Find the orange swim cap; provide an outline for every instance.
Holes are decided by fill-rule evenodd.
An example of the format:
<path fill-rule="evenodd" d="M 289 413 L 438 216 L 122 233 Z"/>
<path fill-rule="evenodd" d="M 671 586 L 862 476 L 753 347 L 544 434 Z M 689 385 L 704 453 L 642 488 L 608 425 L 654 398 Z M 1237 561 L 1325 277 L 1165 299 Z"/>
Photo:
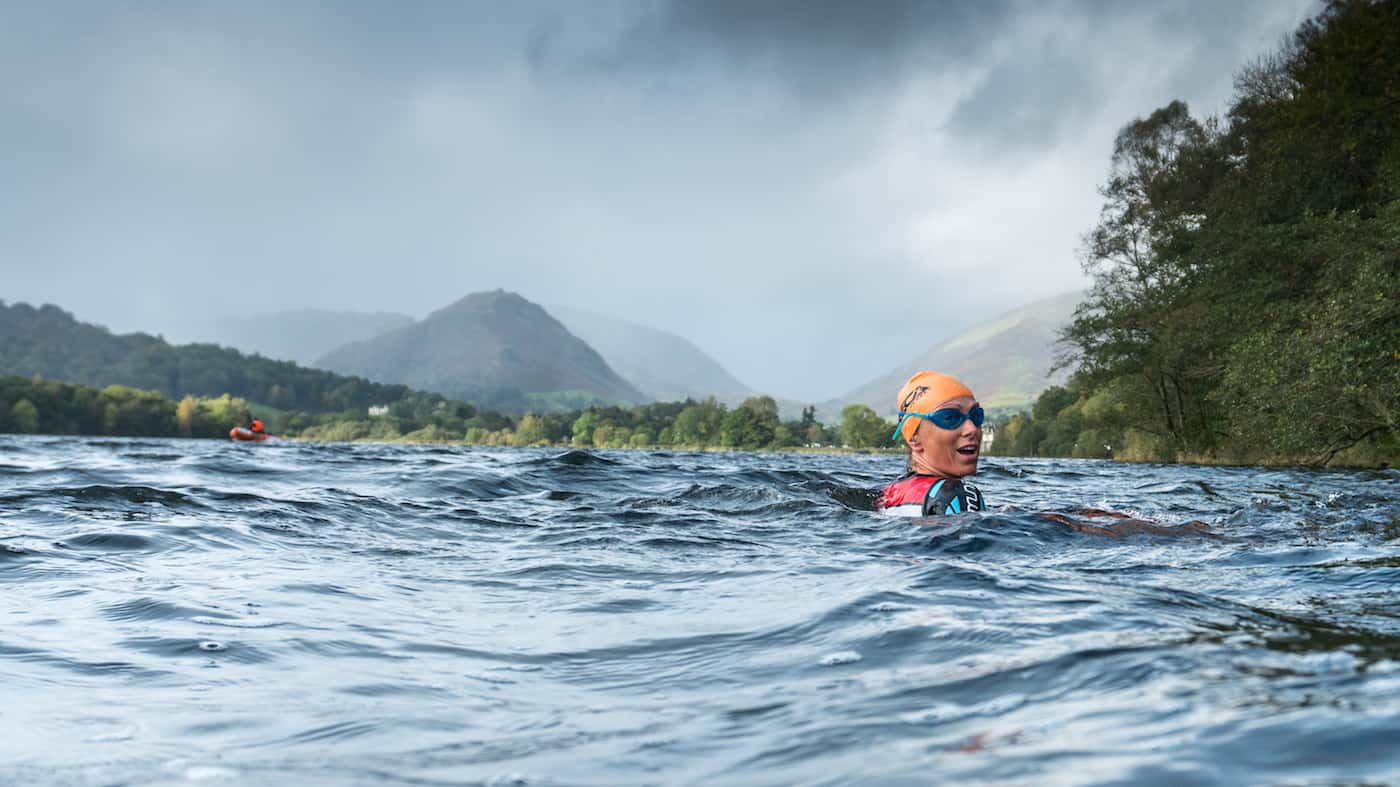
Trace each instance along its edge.
<path fill-rule="evenodd" d="M 912 375 L 900 390 L 896 402 L 897 413 L 913 412 L 930 413 L 942 403 L 950 399 L 964 396 L 973 397 L 973 392 L 955 377 L 932 371 L 922 371 Z M 906 441 L 912 436 L 918 427 L 918 419 L 911 418 L 904 421 L 900 427 L 900 432 Z"/>

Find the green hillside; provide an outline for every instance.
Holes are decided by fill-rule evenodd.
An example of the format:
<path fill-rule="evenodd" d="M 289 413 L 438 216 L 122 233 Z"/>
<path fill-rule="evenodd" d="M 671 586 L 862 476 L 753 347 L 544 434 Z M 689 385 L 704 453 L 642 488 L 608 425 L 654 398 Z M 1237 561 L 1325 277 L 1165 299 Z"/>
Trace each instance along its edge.
<path fill-rule="evenodd" d="M 139 333 L 115 335 L 103 327 L 81 322 L 71 314 L 50 303 L 38 308 L 22 303 L 7 306 L 0 301 L 0 374 L 34 377 L 98 387 L 117 385 L 152 391 L 177 399 L 187 395 L 212 397 L 226 394 L 279 409 L 314 413 L 358 410 L 423 396 L 402 385 L 384 385 L 241 352 L 211 344 L 172 345 L 159 337 Z"/>
<path fill-rule="evenodd" d="M 480 406 L 507 412 L 569 410 L 595 403 L 641 403 L 648 398 L 617 374 L 592 347 L 570 332 L 542 308 L 516 294 L 499 290 L 472 294 L 414 324 L 335 350 L 318 360 L 316 366 L 383 382 L 393 382 L 475 402 Z"/>

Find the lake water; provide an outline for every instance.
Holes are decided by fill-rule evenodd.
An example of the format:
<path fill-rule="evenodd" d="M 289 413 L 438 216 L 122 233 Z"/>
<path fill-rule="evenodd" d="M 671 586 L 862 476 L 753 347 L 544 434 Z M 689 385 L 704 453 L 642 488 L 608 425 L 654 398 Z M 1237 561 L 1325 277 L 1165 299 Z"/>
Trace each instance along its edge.
<path fill-rule="evenodd" d="M 316 444 L 238 445 L 209 441 L 0 437 L 0 782 L 37 784 L 582 785 L 703 784 L 1321 784 L 1400 781 L 1400 473 L 1152 466 L 1064 460 L 985 459 L 977 481 L 995 511 L 937 520 L 889 520 L 872 513 L 873 490 L 900 473 L 900 457 Z M 1174 526 L 1200 519 L 1209 530 L 1112 538 L 1076 532 L 1037 514 L 1080 505 L 1126 510 Z"/>

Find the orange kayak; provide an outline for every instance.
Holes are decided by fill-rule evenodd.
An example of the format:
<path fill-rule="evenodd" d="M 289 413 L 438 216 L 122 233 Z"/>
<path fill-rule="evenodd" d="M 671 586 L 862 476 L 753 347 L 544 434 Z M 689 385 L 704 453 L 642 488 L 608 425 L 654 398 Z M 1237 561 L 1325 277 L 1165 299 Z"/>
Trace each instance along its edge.
<path fill-rule="evenodd" d="M 258 442 L 267 440 L 269 435 L 262 433 L 255 433 L 248 429 L 243 427 L 234 427 L 229 431 L 229 436 L 232 440 L 239 441 L 251 441 Z"/>

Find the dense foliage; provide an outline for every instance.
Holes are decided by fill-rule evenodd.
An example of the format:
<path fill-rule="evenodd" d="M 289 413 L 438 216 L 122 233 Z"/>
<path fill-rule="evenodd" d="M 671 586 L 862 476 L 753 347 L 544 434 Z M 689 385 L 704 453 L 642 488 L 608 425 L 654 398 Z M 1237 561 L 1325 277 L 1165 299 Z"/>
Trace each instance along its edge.
<path fill-rule="evenodd" d="M 438 423 L 410 431 L 410 426 L 385 417 L 350 420 L 339 418 L 300 429 L 296 434 L 303 438 L 328 440 L 377 439 L 521 446 L 547 445 L 610 448 L 777 449 L 810 446 L 882 447 L 889 445 L 887 428 L 883 438 L 848 442 L 841 430 L 827 427 L 816 420 L 814 408 L 805 408 L 801 420 L 781 421 L 775 401 L 770 396 L 749 397 L 733 410 L 712 398 L 701 401 L 666 402 L 630 407 L 597 405 L 570 412 L 528 413 L 519 417 L 483 412 L 458 424 Z"/>
<path fill-rule="evenodd" d="M 1069 385 L 1046 390 L 1031 413 L 1011 419 L 998 437 L 997 454 L 1100 456 L 1154 460 L 1278 461 L 1324 463 L 1340 458 L 1392 464 L 1400 453 L 1400 119 L 1400 0 L 1337 0 L 1297 30 L 1286 46 L 1241 70 L 1226 118 L 1199 121 L 1178 101 L 1125 126 L 1117 137 L 1100 220 L 1086 238 L 1083 261 L 1094 285 L 1063 337 L 1066 363 L 1079 371 Z"/>
<path fill-rule="evenodd" d="M 515 418 L 455 402 L 406 399 L 383 408 L 326 414 L 281 411 L 227 395 L 214 398 L 188 396 L 177 402 L 159 393 L 115 385 L 104 388 L 18 377 L 0 377 L 0 433 L 60 434 L 141 436 L 226 437 L 231 426 L 246 425 L 254 414 L 266 421 L 271 433 L 287 437 L 331 441 L 369 440 L 526 446 L 546 445 L 615 448 L 777 449 L 814 446 L 839 446 L 860 449 L 890 447 L 889 424 L 864 405 L 851 405 L 840 428 L 828 428 L 816 420 L 814 407 L 805 408 L 800 420 L 780 421 L 776 402 L 768 396 L 751 397 L 732 410 L 715 400 L 658 403 L 634 407 L 596 406 L 567 413 L 529 413 Z"/>
<path fill-rule="evenodd" d="M 117 385 L 99 389 L 89 386 L 9 376 L 0 378 L 0 432 L 39 434 L 212 437 L 226 436 L 231 426 L 248 422 L 249 410 L 246 402 L 226 395 L 215 398 L 186 397 L 178 403 L 158 393 Z"/>

